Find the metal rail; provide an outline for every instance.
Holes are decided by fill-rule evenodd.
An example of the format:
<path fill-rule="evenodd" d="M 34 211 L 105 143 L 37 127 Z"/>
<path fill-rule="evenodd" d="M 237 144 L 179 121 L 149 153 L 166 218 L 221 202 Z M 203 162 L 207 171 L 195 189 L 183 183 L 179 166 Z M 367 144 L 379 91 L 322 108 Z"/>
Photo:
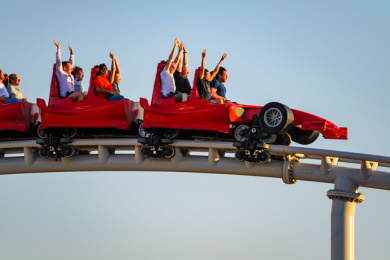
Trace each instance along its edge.
<path fill-rule="evenodd" d="M 358 187 L 365 187 L 386 190 L 390 190 L 390 161 L 390 157 L 366 154 L 298 147 L 271 145 L 268 150 L 274 158 L 267 164 L 248 162 L 240 162 L 231 157 L 237 151 L 232 142 L 175 140 L 171 145 L 175 148 L 175 155 L 172 159 L 160 158 L 145 158 L 141 156 L 140 150 L 141 146 L 136 139 L 120 138 L 114 139 L 74 139 L 71 144 L 80 151 L 89 151 L 77 154 L 71 158 L 62 158 L 57 161 L 53 158 L 45 159 L 39 157 L 38 152 L 39 146 L 33 140 L 6 142 L 0 142 L 0 174 L 78 171 L 154 171 L 189 172 L 243 175 L 281 178 L 285 184 L 292 184 L 299 180 L 329 183 L 334 183 L 334 189 L 328 191 L 327 196 L 333 200 L 331 218 L 331 252 L 332 260 L 354 260 L 354 217 L 356 204 L 364 201 L 364 195 L 358 192 Z M 355 168 L 340 166 L 339 162 L 354 164 Z M 310 159 L 308 163 L 302 163 L 306 159 Z M 383 167 L 383 171 L 378 170 L 378 166 Z"/>

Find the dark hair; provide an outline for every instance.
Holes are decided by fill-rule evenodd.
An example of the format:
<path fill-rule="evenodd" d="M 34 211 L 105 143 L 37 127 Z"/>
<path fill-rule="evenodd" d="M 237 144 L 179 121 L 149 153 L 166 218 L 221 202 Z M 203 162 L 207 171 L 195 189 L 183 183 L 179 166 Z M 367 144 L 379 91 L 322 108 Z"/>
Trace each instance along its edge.
<path fill-rule="evenodd" d="M 64 66 L 68 64 L 70 64 L 70 62 L 68 61 L 63 61 L 62 64 L 62 66 Z"/>
<path fill-rule="evenodd" d="M 206 69 L 204 69 L 204 71 L 205 73 L 210 72 Z"/>
<path fill-rule="evenodd" d="M 219 72 L 218 70 L 218 75 L 223 73 L 223 72 L 227 70 L 223 67 L 220 67 Z"/>
<path fill-rule="evenodd" d="M 102 69 L 103 71 L 104 67 L 108 68 L 107 67 L 104 63 L 101 64 L 97 67 L 99 68 L 98 72 L 97 72 L 95 77 L 96 77 L 102 74 Z"/>
<path fill-rule="evenodd" d="M 83 71 L 83 69 L 81 67 L 77 66 L 76 65 L 72 73 L 72 74 L 75 78 L 75 75 L 81 71 Z"/>
<path fill-rule="evenodd" d="M 7 86 L 9 82 L 8 77 L 9 76 L 5 73 L 4 72 L 4 71 L 0 69 L 0 72 L 1 70 L 4 76 L 4 78 L 2 82 L 5 86 Z"/>
<path fill-rule="evenodd" d="M 11 79 L 16 77 L 16 74 L 10 74 L 9 77 L 10 81 Z"/>

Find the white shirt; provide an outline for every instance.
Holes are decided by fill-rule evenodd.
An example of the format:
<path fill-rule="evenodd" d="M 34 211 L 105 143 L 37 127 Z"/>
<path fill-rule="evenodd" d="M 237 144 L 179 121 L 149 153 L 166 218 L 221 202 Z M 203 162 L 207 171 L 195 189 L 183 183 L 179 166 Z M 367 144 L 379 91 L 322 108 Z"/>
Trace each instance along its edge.
<path fill-rule="evenodd" d="M 7 90 L 10 95 L 12 94 L 10 93 L 14 94 L 17 99 L 23 99 L 23 96 L 20 89 L 18 88 L 19 87 L 11 84 L 7 86 Z"/>
<path fill-rule="evenodd" d="M 72 74 L 69 74 L 64 71 L 63 70 L 61 59 L 61 49 L 58 49 L 56 55 L 56 74 L 59 85 L 60 91 L 60 96 L 65 97 L 67 92 L 71 92 L 74 91 L 74 78 Z M 70 57 L 69 62 L 70 62 L 72 67 L 74 67 L 74 56 L 73 53 Z"/>
<path fill-rule="evenodd" d="M 0 84 L 0 97 L 3 96 L 5 96 L 5 98 L 9 98 L 9 94 L 5 86 L 1 81 Z"/>
<path fill-rule="evenodd" d="M 176 90 L 175 81 L 173 75 L 166 71 L 165 68 L 165 66 L 160 74 L 161 78 L 161 93 L 165 96 L 166 96 L 171 92 L 175 92 Z"/>

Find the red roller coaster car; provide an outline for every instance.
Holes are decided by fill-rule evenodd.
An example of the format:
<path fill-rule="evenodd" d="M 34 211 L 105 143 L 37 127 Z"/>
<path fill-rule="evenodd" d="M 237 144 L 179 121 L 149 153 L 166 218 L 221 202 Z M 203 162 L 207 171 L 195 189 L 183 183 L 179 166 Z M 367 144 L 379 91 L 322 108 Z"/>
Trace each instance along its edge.
<path fill-rule="evenodd" d="M 39 118 L 39 113 L 38 109 L 36 105 L 28 102 L 17 102 L 9 104 L 3 103 L 5 102 L 0 102 L 0 132 L 1 138 L 26 137 L 31 136 L 35 136 L 35 132 L 40 119 Z"/>
<path fill-rule="evenodd" d="M 327 139 L 347 139 L 347 128 L 341 128 L 323 118 L 297 110 L 291 109 L 284 105 L 276 102 L 269 103 L 264 106 L 255 106 L 232 103 L 222 104 L 214 104 L 198 98 L 196 79 L 201 71 L 196 69 L 192 90 L 189 101 L 176 103 L 174 98 L 161 99 L 160 88 L 160 73 L 165 64 L 159 62 L 157 69 L 152 99 L 150 106 L 147 99 L 141 98 L 140 103 L 144 111 L 144 120 L 140 130 L 140 135 L 146 137 L 153 135 L 161 135 L 166 138 L 185 137 L 190 136 L 215 137 L 225 139 L 235 139 L 240 142 L 244 142 L 248 140 L 255 140 L 261 143 L 290 145 L 291 140 L 301 144 L 309 144 L 315 141 L 320 133 Z"/>
<path fill-rule="evenodd" d="M 41 125 L 38 130 L 38 135 L 46 140 L 39 140 L 40 143 L 54 142 L 48 137 L 58 136 L 56 143 L 69 143 L 69 139 L 78 136 L 104 136 L 116 134 L 120 132 L 129 134 L 134 128 L 136 133 L 138 127 L 136 124 L 137 120 L 142 118 L 142 112 L 139 112 L 139 104 L 130 100 L 112 101 L 97 96 L 93 82 L 94 76 L 97 72 L 98 68 L 92 68 L 90 83 L 88 94 L 86 99 L 76 102 L 72 102 L 72 97 L 62 98 L 59 97 L 59 89 L 55 73 L 56 69 L 54 65 L 50 89 L 50 94 L 48 106 L 43 99 L 37 99 L 37 104 L 40 110 L 41 116 Z"/>

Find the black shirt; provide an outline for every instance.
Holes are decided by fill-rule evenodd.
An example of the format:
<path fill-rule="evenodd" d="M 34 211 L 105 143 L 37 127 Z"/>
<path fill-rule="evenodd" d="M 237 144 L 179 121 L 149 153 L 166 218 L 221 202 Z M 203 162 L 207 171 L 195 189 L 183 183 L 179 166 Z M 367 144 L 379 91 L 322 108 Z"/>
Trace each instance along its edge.
<path fill-rule="evenodd" d="M 197 86 L 199 97 L 200 98 L 205 100 L 210 101 L 211 97 L 211 95 L 210 82 L 206 80 L 203 77 L 202 81 L 198 76 L 197 81 Z"/>
<path fill-rule="evenodd" d="M 182 93 L 187 93 L 189 96 L 191 93 L 191 87 L 190 83 L 188 79 L 183 77 L 183 76 L 180 72 L 176 71 L 174 73 L 174 78 L 176 87 L 176 91 L 178 91 Z"/>

